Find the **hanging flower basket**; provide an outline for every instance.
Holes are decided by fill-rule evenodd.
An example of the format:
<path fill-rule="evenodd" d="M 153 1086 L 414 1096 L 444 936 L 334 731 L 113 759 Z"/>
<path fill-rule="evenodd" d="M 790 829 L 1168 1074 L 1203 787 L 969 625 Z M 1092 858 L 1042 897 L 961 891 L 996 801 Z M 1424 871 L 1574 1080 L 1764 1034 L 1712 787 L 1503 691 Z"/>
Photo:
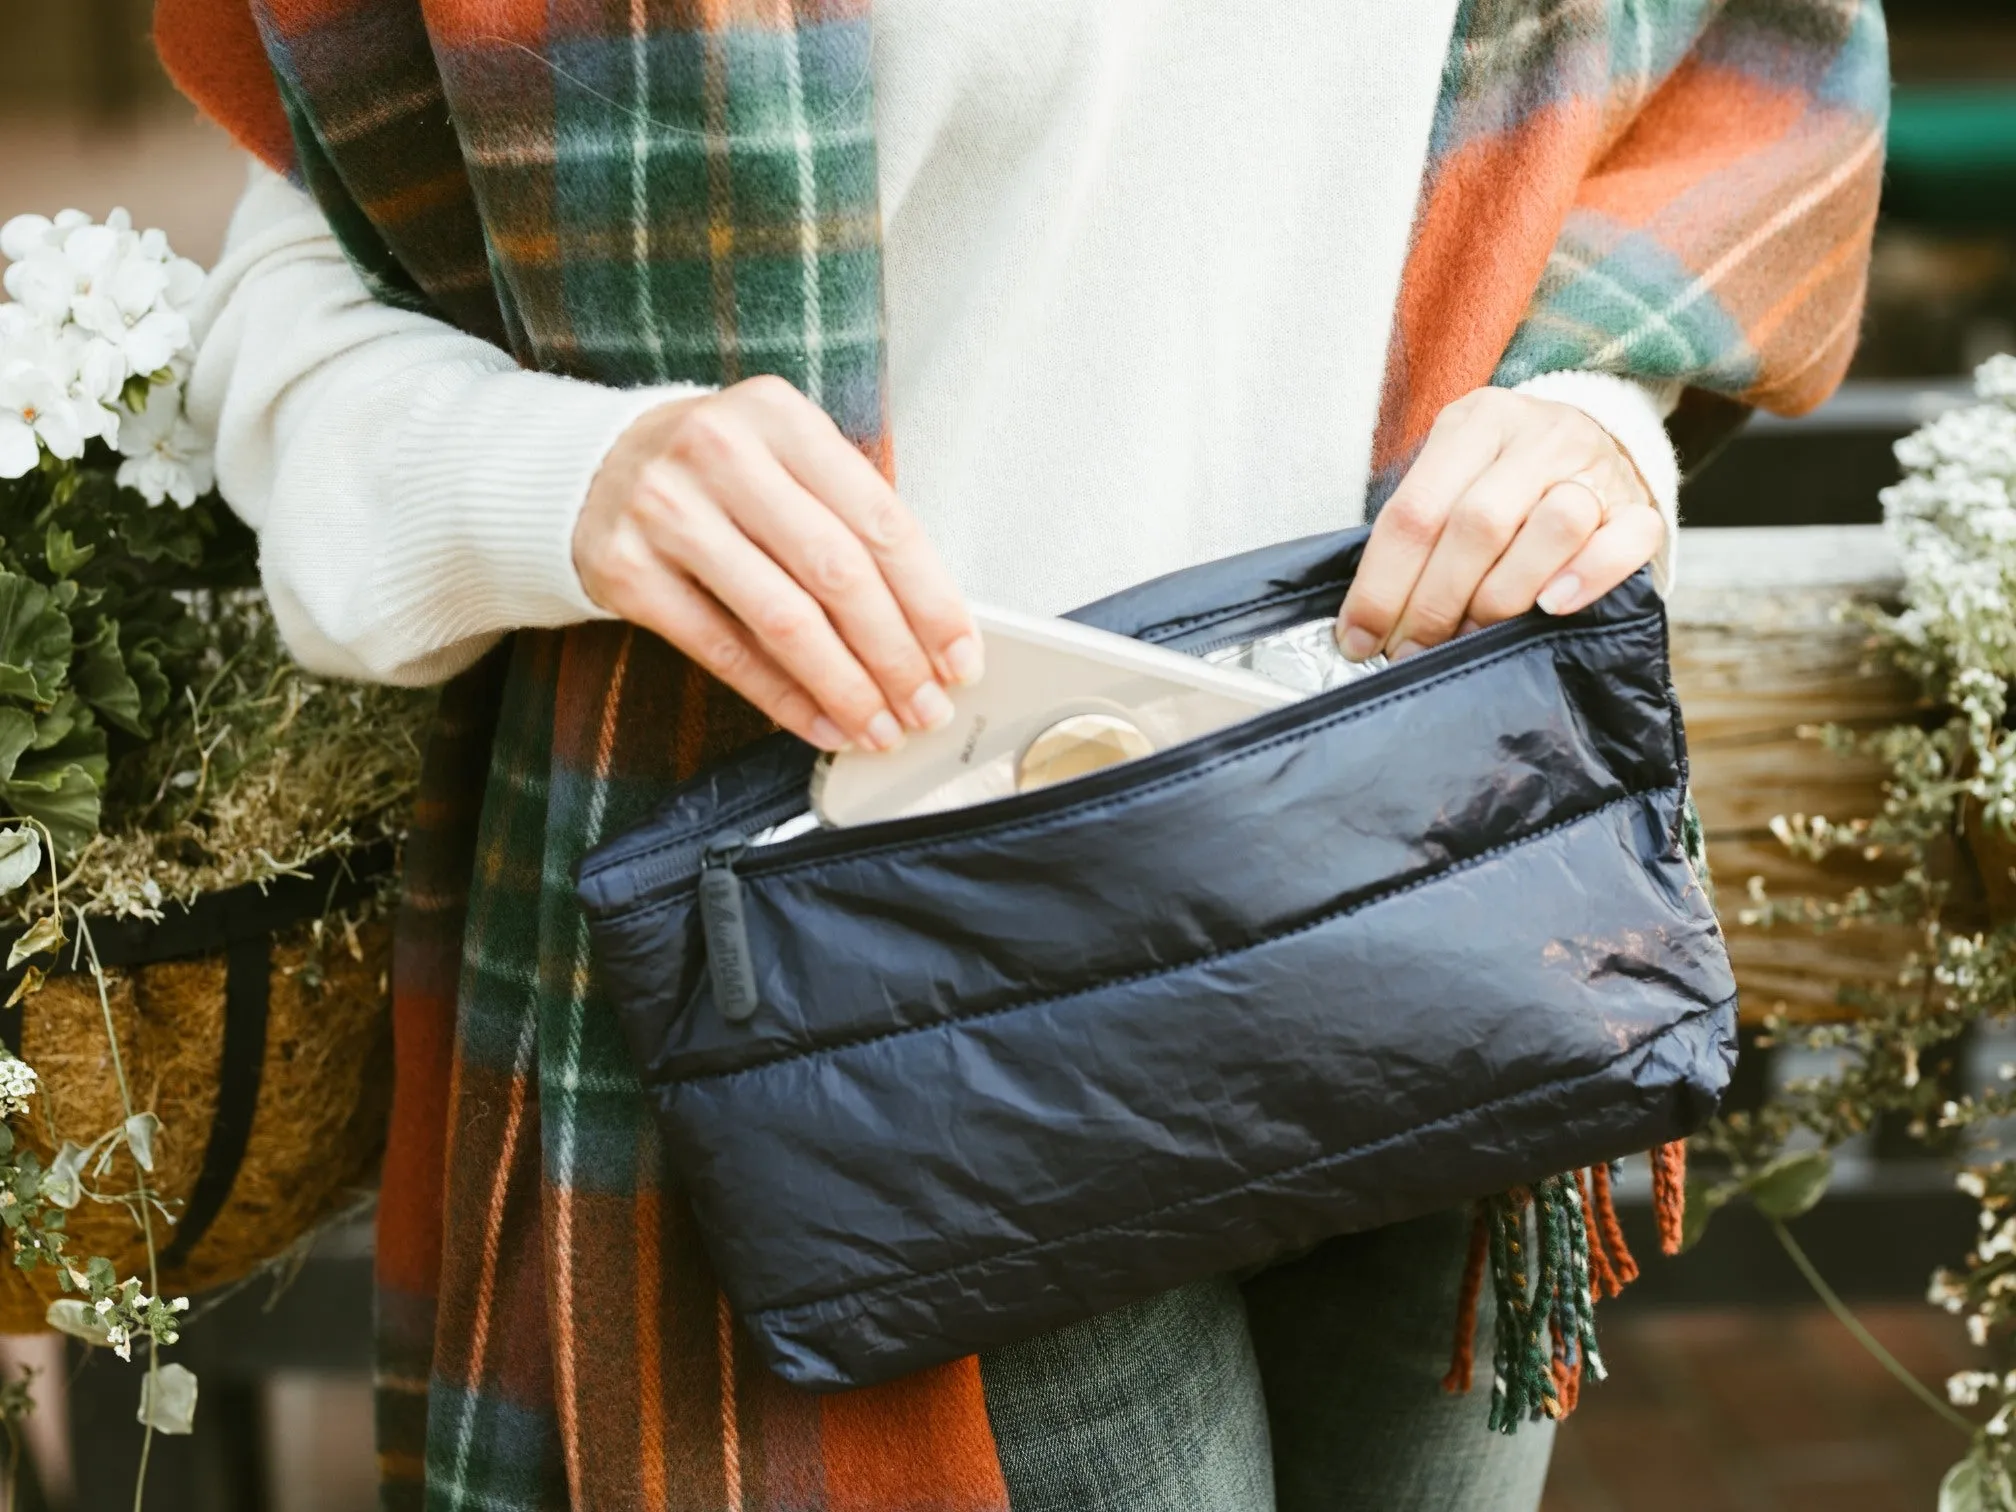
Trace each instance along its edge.
<path fill-rule="evenodd" d="M 7 300 L 0 302 L 0 1059 L 0 1218 L 12 1264 L 0 1264 L 0 1332 L 60 1329 L 128 1356 L 146 1349 L 149 1429 L 189 1431 L 195 1378 L 160 1355 L 177 1341 L 189 1294 L 227 1285 L 301 1253 L 319 1229 L 370 1199 L 390 1097 L 389 895 L 431 701 L 424 694 L 321 682 L 290 661 L 257 585 L 256 543 L 218 498 L 204 440 L 183 407 L 193 357 L 189 319 L 205 275 L 116 211 L 103 225 L 71 212 L 0 225 Z"/>
<path fill-rule="evenodd" d="M 302 1239 L 369 1197 L 383 1143 L 390 1088 L 388 923 L 374 903 L 393 856 L 382 847 L 345 860 L 326 859 L 303 874 L 203 895 L 190 907 L 170 906 L 160 920 L 126 919 L 93 925 L 93 942 L 107 979 L 104 1004 L 86 960 L 68 950 L 40 988 L 0 1016 L 0 1044 L 37 1069 L 50 1128 L 92 1131 L 118 1127 L 124 1119 L 105 1026 L 108 1006 L 129 1084 L 161 1123 L 148 1185 L 175 1220 L 156 1233 L 159 1285 L 170 1293 L 198 1293 L 236 1281 L 298 1248 Z M 78 1204 L 67 1224 L 72 1243 L 129 1275 L 146 1271 L 145 1237 L 122 1204 Z M 65 1294 L 56 1269 L 0 1269 L 0 1334 L 41 1331 L 50 1305 Z M 61 1145 L 31 1119 L 23 1134 L 45 1164 L 54 1163 Z M 10 993 L 30 966 L 24 961 L 0 981 Z M 11 948 L 24 928 L 0 932 L 0 948 Z"/>

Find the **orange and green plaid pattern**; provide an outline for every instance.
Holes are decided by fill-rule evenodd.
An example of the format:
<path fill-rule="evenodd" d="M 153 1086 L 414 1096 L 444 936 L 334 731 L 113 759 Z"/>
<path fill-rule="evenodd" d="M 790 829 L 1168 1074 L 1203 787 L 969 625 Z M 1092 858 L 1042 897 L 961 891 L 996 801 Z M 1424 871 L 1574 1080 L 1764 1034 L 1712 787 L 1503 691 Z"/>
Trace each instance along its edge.
<path fill-rule="evenodd" d="M 754 1362 L 726 1312 L 589 966 L 573 871 L 589 846 L 643 817 L 665 786 L 758 733 L 760 719 L 648 634 L 594 625 L 522 635 L 450 689 L 417 816 L 395 986 L 399 1081 L 380 1223 L 381 1441 L 388 1507 L 507 1512 L 563 1507 L 711 1512 L 1002 1512 L 1007 1502 L 972 1361 L 871 1391 L 814 1399 L 786 1388 Z M 867 0 L 159 0 L 158 37 L 171 70 L 201 105 L 314 192 L 373 289 L 505 344 L 527 365 L 618 385 L 782 373 L 822 402 L 856 441 L 883 460 L 880 267 Z M 1555 369 L 1596 368 L 1788 410 L 1816 404 L 1838 381 L 1854 343 L 1880 175 L 1888 77 L 1877 0 L 1465 0 L 1455 29 L 1388 361 L 1375 499 L 1389 490 L 1442 406 L 1475 386 Z"/>

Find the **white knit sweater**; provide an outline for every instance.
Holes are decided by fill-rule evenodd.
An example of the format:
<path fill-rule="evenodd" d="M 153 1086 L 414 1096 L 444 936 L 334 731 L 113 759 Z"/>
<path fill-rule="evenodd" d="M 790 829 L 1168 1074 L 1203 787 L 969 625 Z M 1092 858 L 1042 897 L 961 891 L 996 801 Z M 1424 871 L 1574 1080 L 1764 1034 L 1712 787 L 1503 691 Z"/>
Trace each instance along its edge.
<path fill-rule="evenodd" d="M 1360 520 L 1389 332 L 1456 0 L 1286 0 L 1260 7 L 1182 0 L 877 0 L 873 61 L 885 233 L 892 423 L 901 490 L 970 597 L 1014 609 L 1055 613 L 1144 578 L 1210 558 Z M 571 531 L 598 464 L 628 423 L 675 390 L 621 392 L 520 370 L 497 348 L 369 298 L 312 202 L 272 174 L 256 169 L 201 315 L 191 408 L 216 434 L 223 493 L 260 535 L 264 581 L 289 645 L 310 668 L 336 675 L 419 684 L 451 676 L 509 629 L 597 618 L 571 566 Z M 1659 394 L 1610 377 L 1567 373 L 1527 387 L 1585 408 L 1628 448 L 1671 519 L 1678 483 Z"/>

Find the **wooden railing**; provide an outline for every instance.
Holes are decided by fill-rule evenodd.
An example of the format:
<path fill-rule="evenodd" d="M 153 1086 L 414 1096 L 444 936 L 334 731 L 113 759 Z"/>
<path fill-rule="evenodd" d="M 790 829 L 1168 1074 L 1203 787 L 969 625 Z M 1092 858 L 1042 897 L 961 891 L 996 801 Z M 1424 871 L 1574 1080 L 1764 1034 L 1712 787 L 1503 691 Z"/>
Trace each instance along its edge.
<path fill-rule="evenodd" d="M 1844 602 L 1886 600 L 1898 587 L 1894 558 L 1882 527 L 1873 525 L 1683 530 L 1676 587 L 1671 602 L 1674 674 L 1688 731 L 1693 788 L 1709 837 L 1711 866 L 1749 1023 L 1778 1007 L 1797 1019 L 1834 1016 L 1843 982 L 1886 972 L 1904 942 L 1890 935 L 1860 931 L 1821 935 L 1801 928 L 1747 928 L 1740 920 L 1749 878 L 1760 875 L 1775 895 L 1831 895 L 1882 876 L 1880 866 L 1853 857 L 1816 865 L 1794 859 L 1769 831 L 1775 815 L 1823 814 L 1837 820 L 1873 814 L 1881 802 L 1880 771 L 1871 763 L 1830 753 L 1800 730 L 1823 722 L 1874 730 L 1912 710 L 1914 691 L 1901 676 L 1870 668 L 1866 632 L 1836 616 Z"/>

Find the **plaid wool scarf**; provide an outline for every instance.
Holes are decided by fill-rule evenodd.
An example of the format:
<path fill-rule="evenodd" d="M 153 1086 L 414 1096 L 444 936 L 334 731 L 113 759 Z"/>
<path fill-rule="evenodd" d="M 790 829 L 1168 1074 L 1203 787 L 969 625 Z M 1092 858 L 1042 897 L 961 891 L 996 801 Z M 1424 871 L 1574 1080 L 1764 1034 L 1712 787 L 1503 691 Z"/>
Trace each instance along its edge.
<path fill-rule="evenodd" d="M 732 1512 L 1002 1512 L 1007 1503 L 977 1367 L 968 1360 L 883 1388 L 820 1399 L 793 1392 L 758 1366 L 729 1317 L 662 1156 L 610 1010 L 593 983 L 571 878 L 588 847 L 644 817 L 666 786 L 759 733 L 761 719 L 658 640 L 618 624 L 518 635 L 447 691 L 415 821 L 395 978 L 398 1081 L 379 1232 L 381 1452 L 389 1506 L 516 1512 L 570 1506 Z M 878 212 L 867 0 L 158 0 L 160 50 L 185 91 L 254 151 L 313 192 L 372 289 L 508 347 L 524 365 L 615 385 L 782 374 L 814 397 L 884 465 Z M 1455 25 L 1387 367 L 1373 501 L 1388 493 L 1442 407 L 1472 388 L 1566 368 L 1675 380 L 1688 387 L 1675 433 L 1702 434 L 1748 406 L 1810 408 L 1836 385 L 1854 345 L 1878 193 L 1888 85 L 1878 0 L 1465 0 Z M 1587 1207 L 1562 1187 L 1550 1199 L 1569 1220 Z"/>

